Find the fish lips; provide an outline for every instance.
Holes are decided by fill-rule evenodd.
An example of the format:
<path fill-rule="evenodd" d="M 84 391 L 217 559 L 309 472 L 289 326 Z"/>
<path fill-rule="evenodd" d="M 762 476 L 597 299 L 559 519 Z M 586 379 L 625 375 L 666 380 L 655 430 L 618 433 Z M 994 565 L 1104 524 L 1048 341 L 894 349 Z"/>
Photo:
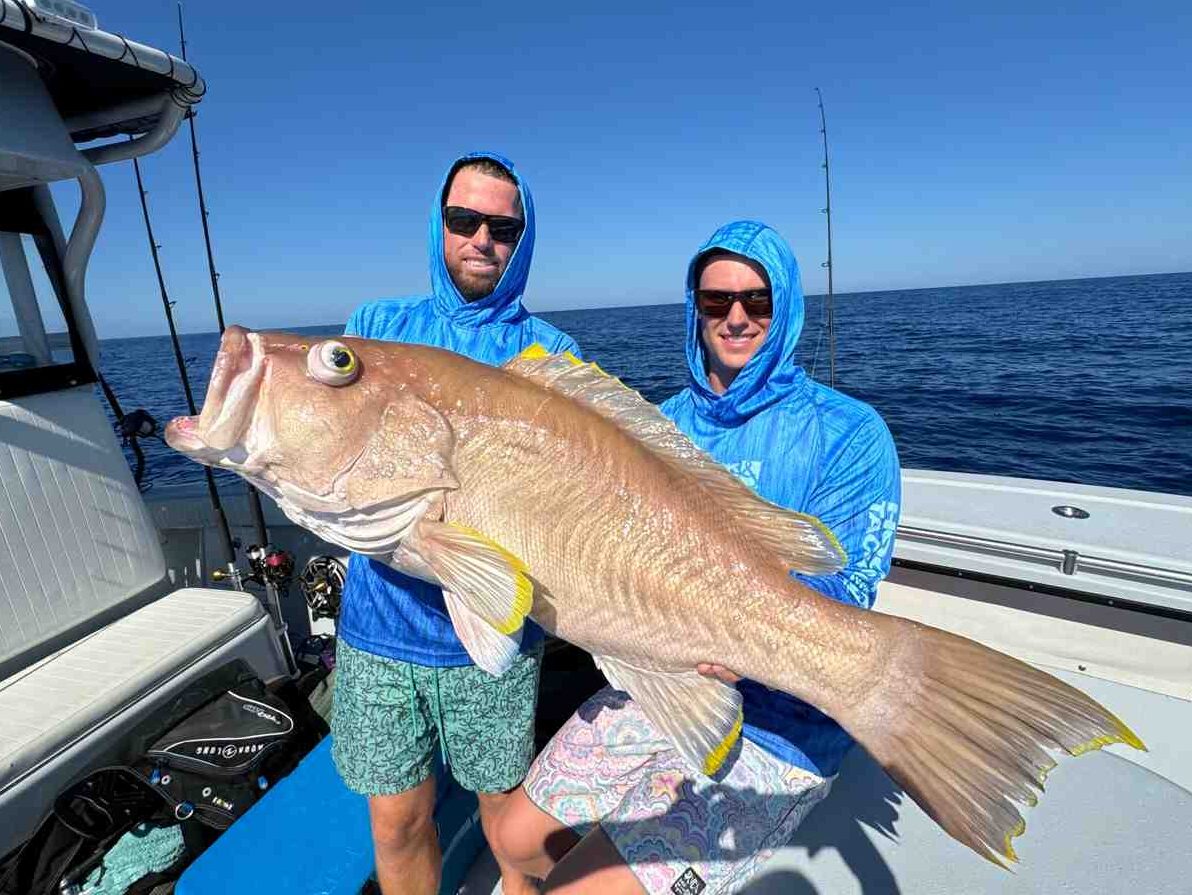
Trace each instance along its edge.
<path fill-rule="evenodd" d="M 215 463 L 242 442 L 251 424 L 266 371 L 265 353 L 258 334 L 233 326 L 226 329 L 213 369 L 202 411 L 199 416 L 180 416 L 168 423 L 163 434 L 168 445 L 200 462 Z"/>
<path fill-rule="evenodd" d="M 197 431 L 199 423 L 200 416 L 180 416 L 171 420 L 164 429 L 164 439 L 171 448 L 187 455 L 195 455 L 203 451 L 207 446 Z"/>

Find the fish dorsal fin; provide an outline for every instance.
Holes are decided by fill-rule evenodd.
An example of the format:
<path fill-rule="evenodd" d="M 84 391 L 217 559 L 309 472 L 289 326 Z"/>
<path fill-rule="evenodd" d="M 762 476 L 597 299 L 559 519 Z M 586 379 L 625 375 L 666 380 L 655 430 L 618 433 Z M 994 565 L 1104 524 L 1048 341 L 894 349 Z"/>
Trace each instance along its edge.
<path fill-rule="evenodd" d="M 582 362 L 570 352 L 551 355 L 537 342 L 504 365 L 504 369 L 556 391 L 596 411 L 660 455 L 688 472 L 703 486 L 735 511 L 737 525 L 748 530 L 751 537 L 774 552 L 791 570 L 807 574 L 827 574 L 841 569 L 847 558 L 842 546 L 826 525 L 814 517 L 790 511 L 764 500 L 692 442 L 654 405 L 595 364 Z"/>

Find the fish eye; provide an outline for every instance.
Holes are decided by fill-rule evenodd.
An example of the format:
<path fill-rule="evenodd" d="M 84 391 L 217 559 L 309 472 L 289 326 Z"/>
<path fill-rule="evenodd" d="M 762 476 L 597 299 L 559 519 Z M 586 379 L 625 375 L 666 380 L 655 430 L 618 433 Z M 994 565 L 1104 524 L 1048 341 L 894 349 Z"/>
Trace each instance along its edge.
<path fill-rule="evenodd" d="M 328 340 L 314 345 L 309 349 L 307 364 L 308 373 L 318 381 L 331 386 L 341 386 L 349 384 L 358 378 L 360 366 L 357 356 L 349 347 L 336 340 Z"/>

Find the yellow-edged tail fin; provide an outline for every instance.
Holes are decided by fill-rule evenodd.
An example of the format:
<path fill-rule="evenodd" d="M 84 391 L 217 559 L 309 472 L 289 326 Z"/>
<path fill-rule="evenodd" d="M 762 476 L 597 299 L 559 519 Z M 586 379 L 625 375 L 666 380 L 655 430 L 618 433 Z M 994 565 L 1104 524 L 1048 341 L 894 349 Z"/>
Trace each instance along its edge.
<path fill-rule="evenodd" d="M 1146 749 L 1140 738 L 1113 714 L 1079 690 L 1045 672 L 968 639 L 900 618 L 884 616 L 874 620 L 897 647 L 879 685 L 850 718 L 847 708 L 837 718 L 923 810 L 955 838 L 1000 867 L 1018 860 L 1011 841 L 1026 830 L 1018 805 L 1034 806 L 1048 772 L 1057 764 L 1049 751 L 1063 750 L 1074 755 L 1115 743 Z"/>

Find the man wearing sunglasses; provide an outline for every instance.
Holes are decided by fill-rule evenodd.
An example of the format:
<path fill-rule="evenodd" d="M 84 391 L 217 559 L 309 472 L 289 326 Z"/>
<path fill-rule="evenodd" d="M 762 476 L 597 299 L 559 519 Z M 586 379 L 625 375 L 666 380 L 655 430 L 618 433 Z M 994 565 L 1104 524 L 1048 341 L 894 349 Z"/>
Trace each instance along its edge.
<path fill-rule="evenodd" d="M 538 758 L 502 817 L 496 839 L 507 860 L 533 876 L 548 878 L 548 890 L 569 893 L 692 895 L 737 892 L 776 848 L 788 842 L 808 812 L 825 797 L 852 741 L 836 723 L 806 703 L 707 663 L 696 670 L 736 685 L 743 696 L 744 728 L 740 743 L 714 781 L 688 765 L 630 697 L 608 688 L 596 693 L 559 731 Z M 754 221 L 737 221 L 720 228 L 693 258 L 687 275 L 687 387 L 661 408 L 690 438 L 769 501 L 817 517 L 831 528 L 848 554 L 846 568 L 830 576 L 794 576 L 830 598 L 867 608 L 873 605 L 878 583 L 889 570 L 900 500 L 900 471 L 893 440 L 879 415 L 867 405 L 811 380 L 796 361 L 795 347 L 803 325 L 804 305 L 797 263 L 788 245 L 773 229 Z"/>
<path fill-rule="evenodd" d="M 508 672 L 496 679 L 474 666 L 453 628 L 439 588 L 401 574 L 383 564 L 354 553 L 350 559 L 337 628 L 337 674 L 333 726 L 335 762 L 348 787 L 369 797 L 377 875 L 383 895 L 438 892 L 442 859 L 433 820 L 435 789 L 432 770 L 436 749 L 461 785 L 477 793 L 483 829 L 487 836 L 508 792 L 521 782 L 532 758 L 534 714 L 542 649 L 542 630 L 528 620 L 522 635 L 522 655 Z M 473 153 L 454 162 L 432 204 L 429 236 L 432 295 L 370 302 L 355 310 L 345 334 L 438 346 L 496 366 L 538 341 L 552 353 L 580 350 L 570 337 L 528 313 L 521 302 L 529 271 L 534 242 L 534 207 L 528 187 L 509 161 L 490 153 Z M 505 893 L 536 892 L 524 876 L 499 860 Z"/>

